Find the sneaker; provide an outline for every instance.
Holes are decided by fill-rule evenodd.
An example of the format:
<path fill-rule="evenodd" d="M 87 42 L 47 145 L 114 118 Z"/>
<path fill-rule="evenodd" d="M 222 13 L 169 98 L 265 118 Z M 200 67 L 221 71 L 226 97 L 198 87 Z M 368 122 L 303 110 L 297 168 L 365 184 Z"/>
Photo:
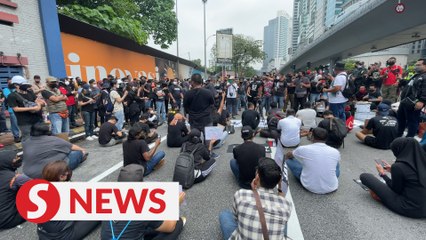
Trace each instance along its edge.
<path fill-rule="evenodd" d="M 212 152 L 211 153 L 211 158 L 212 158 L 216 159 L 220 157 L 220 155 L 216 153 Z"/>
<path fill-rule="evenodd" d="M 86 138 L 86 140 L 91 141 L 93 141 L 95 139 L 90 136 Z"/>
<path fill-rule="evenodd" d="M 185 225 L 187 220 L 185 216 L 184 218 L 182 215 L 181 219 L 183 224 L 184 227 Z"/>
<path fill-rule="evenodd" d="M 97 127 L 93 130 L 95 131 L 99 131 L 100 129 L 101 128 Z"/>
<path fill-rule="evenodd" d="M 90 136 L 95 140 L 98 139 L 98 136 L 94 135 Z"/>
<path fill-rule="evenodd" d="M 154 170 L 157 170 L 162 167 L 165 163 L 165 159 L 163 157 L 163 159 L 158 162 L 158 163 L 154 168 Z"/>

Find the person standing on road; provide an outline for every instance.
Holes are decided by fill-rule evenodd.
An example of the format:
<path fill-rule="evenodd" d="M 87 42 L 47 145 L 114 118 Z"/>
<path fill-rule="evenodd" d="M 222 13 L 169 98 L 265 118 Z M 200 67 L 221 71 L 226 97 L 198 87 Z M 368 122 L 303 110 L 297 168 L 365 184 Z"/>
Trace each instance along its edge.
<path fill-rule="evenodd" d="M 237 93 L 238 89 L 238 85 L 234 82 L 235 78 L 234 77 L 230 77 L 228 80 L 228 82 L 226 84 L 226 106 L 227 110 L 231 115 L 233 119 L 234 119 L 237 114 L 238 116 L 237 101 L 238 95 Z"/>
<path fill-rule="evenodd" d="M 285 239 L 286 235 L 285 230 L 285 226 L 290 216 L 292 206 L 290 202 L 285 199 L 280 186 L 282 176 L 280 168 L 273 159 L 267 158 L 260 158 L 255 177 L 251 184 L 252 190 L 241 189 L 236 192 L 234 196 L 233 206 L 233 210 L 225 210 L 220 213 L 219 218 L 220 225 L 224 239 L 264 239 L 262 222 L 256 202 L 258 200 L 263 210 L 266 228 L 268 228 L 263 230 L 268 234 L 270 239 Z M 273 190 L 278 186 L 278 194 Z"/>
<path fill-rule="evenodd" d="M 287 94 L 287 83 L 285 80 L 285 76 L 281 75 L 279 78 L 274 81 L 274 90 L 273 88 L 274 102 L 276 102 L 278 104 L 278 108 L 282 110 L 284 106 L 284 102 Z"/>
<path fill-rule="evenodd" d="M 322 91 L 328 93 L 329 101 L 329 105 L 330 109 L 333 113 L 334 116 L 341 119 L 345 122 L 346 121 L 346 117 L 344 109 L 346 102 L 349 100 L 343 96 L 342 92 L 346 86 L 347 78 L 347 74 L 345 71 L 345 64 L 342 62 L 336 62 L 334 70 L 336 77 L 332 81 L 330 88 L 326 89 L 325 87 Z"/>
<path fill-rule="evenodd" d="M 373 198 L 378 199 L 388 208 L 394 212 L 407 217 L 416 218 L 426 218 L 426 154 L 421 148 L 420 144 L 413 138 L 396 138 L 391 145 L 391 149 L 397 160 L 391 165 L 382 159 L 382 164 L 376 163 L 376 167 L 380 177 L 384 179 L 386 183 L 384 183 L 378 179 L 373 174 L 367 173 L 361 174 L 360 179 L 363 184 L 368 187 Z M 391 179 L 386 175 L 386 171 L 391 174 Z"/>
<path fill-rule="evenodd" d="M 112 103 L 114 107 L 112 112 L 114 116 L 118 119 L 116 125 L 117 128 L 120 132 L 123 128 L 125 118 L 124 113 L 123 101 L 124 101 L 128 94 L 126 90 L 123 95 L 121 97 L 117 90 L 117 84 L 118 84 L 116 80 L 112 80 L 110 83 L 111 88 L 110 97 Z"/>
<path fill-rule="evenodd" d="M 387 67 L 383 69 L 380 73 L 380 77 L 381 77 L 383 81 L 382 90 L 382 94 L 384 99 L 388 99 L 392 101 L 392 103 L 396 102 L 397 100 L 397 91 L 398 83 L 402 78 L 403 70 L 400 65 L 396 65 L 396 57 L 392 57 L 388 59 L 386 63 Z"/>
<path fill-rule="evenodd" d="M 66 102 L 69 98 L 61 92 L 58 88 L 59 87 L 57 79 L 53 77 L 47 77 L 46 80 L 47 86 L 46 90 L 41 92 L 43 97 L 47 103 L 47 107 L 49 114 L 49 119 L 51 123 L 52 133 L 53 135 L 57 135 L 61 133 L 65 133 L 68 134 L 69 130 L 69 112 L 67 108 Z"/>
<path fill-rule="evenodd" d="M 412 77 L 410 81 L 401 94 L 401 101 L 397 112 L 398 126 L 398 136 L 403 136 L 405 129 L 408 128 L 408 132 L 406 137 L 414 137 L 417 133 L 418 128 L 420 120 L 420 116 L 421 110 L 425 107 L 426 99 L 426 59 L 420 59 L 416 62 L 415 69 L 416 74 Z"/>
<path fill-rule="evenodd" d="M 294 82 L 295 86 L 295 99 L 293 107 L 294 110 L 297 111 L 302 108 L 303 110 L 304 104 L 307 100 L 308 90 L 311 86 L 309 78 L 307 77 L 305 72 L 301 71 L 298 76 Z"/>

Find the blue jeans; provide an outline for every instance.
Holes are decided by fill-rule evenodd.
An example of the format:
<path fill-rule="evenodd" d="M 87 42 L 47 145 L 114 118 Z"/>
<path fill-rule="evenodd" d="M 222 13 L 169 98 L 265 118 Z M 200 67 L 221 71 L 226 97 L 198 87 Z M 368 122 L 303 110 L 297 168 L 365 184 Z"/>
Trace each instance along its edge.
<path fill-rule="evenodd" d="M 221 145 L 222 147 L 224 143 L 229 134 L 228 135 L 228 131 L 223 131 L 221 138 L 214 144 L 213 149 L 217 149 L 221 147 Z"/>
<path fill-rule="evenodd" d="M 262 102 L 262 106 L 264 106 L 266 113 L 270 110 L 270 107 L 272 96 L 264 96 Z"/>
<path fill-rule="evenodd" d="M 75 116 L 77 111 L 76 106 L 76 104 L 69 106 L 67 106 L 67 108 L 69 112 L 69 117 L 70 125 L 75 126 L 76 126 Z"/>
<path fill-rule="evenodd" d="M 233 232 L 237 229 L 238 225 L 238 224 L 232 211 L 230 210 L 224 210 L 220 213 L 219 218 L 219 219 L 221 230 L 223 235 L 223 239 L 228 240 L 231 236 Z"/>
<path fill-rule="evenodd" d="M 14 138 L 19 138 L 20 134 L 20 130 L 19 129 L 17 120 L 16 116 L 13 111 L 11 112 L 9 112 L 11 125 L 11 128 Z"/>
<path fill-rule="evenodd" d="M 83 157 L 83 152 L 81 151 L 71 151 L 67 156 L 65 159 L 68 164 L 68 165 L 71 169 L 72 170 L 76 169 L 82 161 Z"/>
<path fill-rule="evenodd" d="M 159 120 L 159 122 L 165 122 L 166 120 L 166 116 L 165 105 L 164 101 L 156 101 L 156 108 L 157 116 Z"/>
<path fill-rule="evenodd" d="M 345 122 L 346 120 L 346 115 L 344 110 L 345 106 L 346 103 L 329 103 L 329 107 L 330 109 L 333 113 L 334 117 L 335 117 L 339 118 Z"/>
<path fill-rule="evenodd" d="M 145 100 L 145 108 L 147 112 L 148 110 L 151 106 L 151 100 Z"/>
<path fill-rule="evenodd" d="M 116 125 L 117 129 L 120 131 L 122 130 L 124 123 L 124 112 L 122 109 L 121 111 L 115 112 L 114 115 L 118 120 L 115 125 Z"/>
<path fill-rule="evenodd" d="M 249 183 L 245 183 L 240 181 L 239 177 L 240 173 L 239 166 L 236 160 L 234 159 L 233 158 L 230 162 L 230 167 L 232 172 L 236 178 L 238 182 L 240 187 L 246 189 L 251 189 L 251 184 Z"/>
<path fill-rule="evenodd" d="M 284 96 L 274 96 L 274 103 L 275 101 L 278 105 L 278 108 L 281 109 L 284 107 Z"/>
<path fill-rule="evenodd" d="M 245 110 L 247 110 L 247 99 L 246 95 L 239 95 L 238 99 L 237 100 L 237 109 L 241 110 L 242 106 L 244 109 Z"/>
<path fill-rule="evenodd" d="M 294 176 L 300 181 L 300 178 L 303 168 L 302 164 L 297 160 L 293 158 L 294 159 L 289 159 L 285 160 L 286 163 L 288 167 Z M 340 175 L 340 164 L 338 163 L 336 167 L 336 176 L 339 177 Z"/>
<path fill-rule="evenodd" d="M 92 136 L 93 134 L 94 126 L 95 112 L 89 112 L 83 111 L 82 113 L 85 124 L 84 127 L 85 129 L 85 133 L 86 137 Z"/>
<path fill-rule="evenodd" d="M 310 93 L 310 103 L 313 104 L 318 101 L 319 101 L 320 97 L 320 94 L 318 93 Z"/>
<path fill-rule="evenodd" d="M 165 152 L 163 151 L 159 151 L 154 154 L 154 156 L 150 159 L 152 160 L 147 161 L 146 166 L 145 172 L 144 175 L 145 176 L 149 175 L 154 169 L 157 164 L 165 157 Z"/>
<path fill-rule="evenodd" d="M 51 130 L 53 135 L 56 135 L 62 133 L 68 133 L 69 131 L 69 118 L 63 118 L 57 113 L 49 113 L 49 115 L 48 117 L 51 123 Z"/>

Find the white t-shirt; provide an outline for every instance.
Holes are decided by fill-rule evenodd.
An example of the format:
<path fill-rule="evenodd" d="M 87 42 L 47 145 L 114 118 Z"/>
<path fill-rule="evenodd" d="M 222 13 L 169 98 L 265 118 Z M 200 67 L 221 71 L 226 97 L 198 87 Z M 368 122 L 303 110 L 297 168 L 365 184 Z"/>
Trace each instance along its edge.
<path fill-rule="evenodd" d="M 229 83 L 227 83 L 227 96 L 225 97 L 230 98 L 235 98 L 237 97 L 237 93 L 238 85 L 235 83 L 232 84 L 232 85 Z"/>
<path fill-rule="evenodd" d="M 328 95 L 329 99 L 329 103 L 344 103 L 348 101 L 348 99 L 343 96 L 342 92 L 344 89 L 346 85 L 346 72 L 342 72 L 337 75 L 332 83 L 331 87 L 337 86 L 341 86 L 341 90 L 333 93 L 329 92 Z"/>
<path fill-rule="evenodd" d="M 314 128 L 317 126 L 316 117 L 316 112 L 314 109 L 310 109 L 304 109 L 300 110 L 296 113 L 296 117 L 300 119 L 302 121 L 303 125 L 303 127 L 307 129 Z"/>
<path fill-rule="evenodd" d="M 117 91 L 115 90 L 111 90 L 110 95 L 111 101 L 114 105 L 113 113 L 120 112 L 118 111 L 123 111 L 123 105 L 120 101 L 120 103 L 115 99 L 120 98 L 121 98 L 121 97 Z"/>
<path fill-rule="evenodd" d="M 281 130 L 281 135 L 280 139 L 282 144 L 286 147 L 292 147 L 297 146 L 300 142 L 300 129 L 302 125 L 302 124 L 301 120 L 293 116 L 289 116 L 279 121 L 277 126 L 278 130 Z"/>
<path fill-rule="evenodd" d="M 336 167 L 340 160 L 340 154 L 338 150 L 329 146 L 324 143 L 314 143 L 314 144 L 298 147 L 293 152 L 294 158 L 302 162 L 303 168 L 300 179 L 303 186 L 310 191 L 317 194 L 325 194 L 334 191 L 338 188 L 338 179 L 336 175 Z"/>

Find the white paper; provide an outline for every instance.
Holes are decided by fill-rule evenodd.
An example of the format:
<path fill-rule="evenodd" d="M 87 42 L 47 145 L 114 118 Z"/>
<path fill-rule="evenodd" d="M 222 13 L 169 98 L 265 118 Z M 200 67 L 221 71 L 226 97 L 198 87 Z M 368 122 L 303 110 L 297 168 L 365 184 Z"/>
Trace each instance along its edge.
<path fill-rule="evenodd" d="M 219 127 L 205 127 L 206 140 L 211 140 L 216 139 L 216 140 L 220 139 L 223 133 L 223 128 Z"/>

